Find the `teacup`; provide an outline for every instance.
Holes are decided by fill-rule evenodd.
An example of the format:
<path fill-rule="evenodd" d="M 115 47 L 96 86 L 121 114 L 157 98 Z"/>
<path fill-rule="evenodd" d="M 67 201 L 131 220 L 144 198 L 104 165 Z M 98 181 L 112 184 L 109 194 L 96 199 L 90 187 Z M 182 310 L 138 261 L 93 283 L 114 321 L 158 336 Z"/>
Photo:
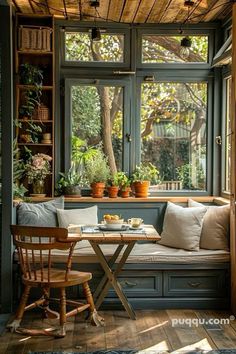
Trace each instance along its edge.
<path fill-rule="evenodd" d="M 130 224 L 132 228 L 139 228 L 143 221 L 141 218 L 132 218 L 128 219 L 128 224 Z"/>

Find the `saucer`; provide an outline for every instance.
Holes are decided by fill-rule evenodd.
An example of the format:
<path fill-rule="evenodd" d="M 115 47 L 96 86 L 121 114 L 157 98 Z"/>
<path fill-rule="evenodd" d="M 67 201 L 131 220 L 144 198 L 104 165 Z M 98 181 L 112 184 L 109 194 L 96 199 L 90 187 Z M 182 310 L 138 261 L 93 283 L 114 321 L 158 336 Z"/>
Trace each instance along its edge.
<path fill-rule="evenodd" d="M 135 227 L 129 226 L 129 229 L 132 230 L 141 230 L 144 228 L 140 226 L 141 227 Z"/>

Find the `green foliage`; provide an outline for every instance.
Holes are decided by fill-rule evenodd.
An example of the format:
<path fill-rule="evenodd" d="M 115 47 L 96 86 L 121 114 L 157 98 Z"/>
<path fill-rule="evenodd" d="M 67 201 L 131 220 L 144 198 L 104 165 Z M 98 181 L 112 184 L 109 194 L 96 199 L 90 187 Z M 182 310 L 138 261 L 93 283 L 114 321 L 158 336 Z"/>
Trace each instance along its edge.
<path fill-rule="evenodd" d="M 22 84 L 27 85 L 42 85 L 43 79 L 43 71 L 41 70 L 36 66 L 32 65 L 28 63 L 25 63 L 20 65 L 20 72 L 19 70 L 20 76 L 20 80 Z"/>
<path fill-rule="evenodd" d="M 126 188 L 130 187 L 131 183 L 131 180 L 128 178 L 127 173 L 126 173 L 122 171 L 121 172 L 117 172 L 117 176 L 118 184 L 119 185 L 121 190 L 125 190 Z"/>
<path fill-rule="evenodd" d="M 155 166 L 151 163 L 146 163 L 148 164 L 142 163 L 140 165 L 136 166 L 136 168 L 133 174 L 132 175 L 132 180 L 133 182 L 137 182 L 150 181 L 154 183 L 158 183 L 158 180 L 159 172 Z"/>
<path fill-rule="evenodd" d="M 23 178 L 25 174 L 25 165 L 23 159 L 20 158 L 20 151 L 18 147 L 17 146 L 17 141 L 15 138 L 13 141 L 13 197 L 16 198 L 24 198 L 25 193 L 28 191 L 23 185 L 20 181 Z"/>
<path fill-rule="evenodd" d="M 81 139 L 78 137 L 74 135 L 72 137 L 72 162 L 77 166 L 83 164 L 84 164 L 91 158 L 96 155 L 97 151 L 97 149 L 93 147 L 88 147 L 86 141 Z"/>
<path fill-rule="evenodd" d="M 120 184 L 119 176 L 120 172 L 117 172 L 113 174 L 108 178 L 107 183 L 108 186 L 117 186 L 117 188 Z"/>
<path fill-rule="evenodd" d="M 67 32 L 65 35 L 66 60 L 73 61 L 94 61 L 99 60 L 107 62 L 121 62 L 123 59 L 123 35 L 102 34 L 101 41 L 92 44 L 90 36 L 88 33 L 80 32 Z M 94 51 L 99 51 L 99 58 L 95 57 L 92 51 L 92 46 Z"/>
<path fill-rule="evenodd" d="M 192 190 L 200 189 L 204 189 L 205 187 L 205 174 L 203 169 L 201 165 L 197 159 L 196 167 L 194 168 L 191 163 L 188 163 L 179 167 L 176 169 L 178 178 L 183 184 L 183 189 Z M 193 172 L 196 176 L 196 183 L 194 186 L 192 180 Z"/>
<path fill-rule="evenodd" d="M 96 182 L 106 182 L 110 175 L 110 170 L 108 164 L 108 160 L 105 156 L 101 150 L 97 150 L 97 151 L 96 155 L 92 156 L 86 163 L 86 167 L 87 177 L 89 181 L 90 184 Z"/>
<path fill-rule="evenodd" d="M 32 118 L 35 110 L 40 104 L 41 102 L 42 91 L 41 86 L 35 86 L 35 88 L 33 89 L 27 89 L 24 94 L 24 103 L 20 106 L 19 111 L 20 118 L 21 117 L 27 117 Z"/>

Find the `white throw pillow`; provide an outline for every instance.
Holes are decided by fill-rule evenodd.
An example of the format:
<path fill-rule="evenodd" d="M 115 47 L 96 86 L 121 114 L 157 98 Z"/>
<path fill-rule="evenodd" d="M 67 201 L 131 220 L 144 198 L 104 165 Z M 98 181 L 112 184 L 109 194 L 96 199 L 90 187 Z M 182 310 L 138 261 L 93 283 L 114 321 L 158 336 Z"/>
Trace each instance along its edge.
<path fill-rule="evenodd" d="M 62 227 L 67 228 L 70 224 L 81 225 L 86 224 L 90 224 L 88 225 L 94 224 L 94 225 L 98 223 L 97 211 L 97 207 L 96 205 L 88 208 L 78 209 L 73 209 L 67 210 L 57 209 L 57 213 L 59 225 L 59 227 Z"/>
<path fill-rule="evenodd" d="M 203 218 L 208 208 L 203 207 L 199 208 L 185 208 L 181 206 L 168 202 L 164 218 L 163 229 L 159 243 L 166 246 L 194 251 L 198 251 L 199 249 L 200 238 L 203 220 Z"/>
<path fill-rule="evenodd" d="M 207 211 L 203 219 L 203 224 L 200 241 L 200 248 L 208 249 L 213 250 L 229 250 L 229 237 L 230 215 L 230 205 L 226 205 L 224 206 L 207 206 Z M 191 199 L 188 199 L 188 207 L 202 207 L 202 204 Z"/>

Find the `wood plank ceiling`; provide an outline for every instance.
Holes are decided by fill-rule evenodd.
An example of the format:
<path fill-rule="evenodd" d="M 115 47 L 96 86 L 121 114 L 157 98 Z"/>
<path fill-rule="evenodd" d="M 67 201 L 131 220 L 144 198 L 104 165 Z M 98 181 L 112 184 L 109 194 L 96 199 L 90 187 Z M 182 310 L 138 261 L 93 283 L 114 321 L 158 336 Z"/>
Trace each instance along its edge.
<path fill-rule="evenodd" d="M 101 21 L 128 23 L 182 23 L 186 22 L 191 23 L 208 22 L 218 20 L 222 20 L 228 17 L 231 13 L 233 0 L 193 0 L 194 4 L 192 7 L 184 6 L 184 0 L 100 0 L 98 8 L 90 5 L 95 0 L 11 0 L 17 12 L 41 14 L 52 14 L 59 18 L 76 19 L 88 21 L 94 20 L 94 17 Z"/>

